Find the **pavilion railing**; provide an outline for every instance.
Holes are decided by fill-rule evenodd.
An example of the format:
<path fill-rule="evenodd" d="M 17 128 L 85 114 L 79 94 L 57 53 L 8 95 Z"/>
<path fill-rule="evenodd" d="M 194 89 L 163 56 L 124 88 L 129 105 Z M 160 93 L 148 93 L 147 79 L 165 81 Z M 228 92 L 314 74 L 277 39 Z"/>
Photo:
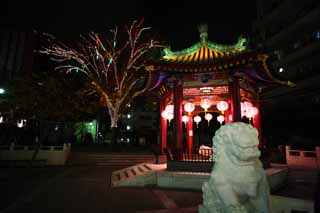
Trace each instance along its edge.
<path fill-rule="evenodd" d="M 212 149 L 201 149 L 198 147 L 196 147 L 191 150 L 179 149 L 172 149 L 166 148 L 165 151 L 168 160 L 176 161 L 203 162 L 213 162 L 212 155 Z"/>

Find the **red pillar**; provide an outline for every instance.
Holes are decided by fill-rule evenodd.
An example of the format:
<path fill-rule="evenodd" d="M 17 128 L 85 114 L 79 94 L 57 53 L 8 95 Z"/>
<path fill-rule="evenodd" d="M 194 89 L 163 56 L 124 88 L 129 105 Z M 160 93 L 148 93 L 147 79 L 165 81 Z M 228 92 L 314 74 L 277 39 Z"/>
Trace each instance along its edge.
<path fill-rule="evenodd" d="M 187 147 L 189 156 L 193 155 L 192 154 L 193 142 L 193 116 L 191 115 L 190 114 L 189 119 L 187 126 Z"/>
<path fill-rule="evenodd" d="M 167 120 L 163 118 L 162 118 L 161 114 L 163 110 L 164 111 L 166 106 L 165 101 L 165 99 L 162 99 L 160 103 L 160 130 L 161 134 L 160 137 L 161 145 L 160 143 L 161 154 L 164 155 L 164 149 L 167 148 Z"/>
<path fill-rule="evenodd" d="M 225 123 L 229 123 L 233 121 L 230 121 L 229 117 L 230 113 L 230 109 L 226 110 L 224 113 L 225 119 Z"/>
<path fill-rule="evenodd" d="M 231 107 L 232 119 L 233 117 L 232 122 L 240 122 L 241 120 L 241 107 L 240 100 L 241 102 L 240 92 L 239 79 L 235 78 L 232 78 L 230 83 L 229 84 L 229 96 L 231 99 Z"/>
<path fill-rule="evenodd" d="M 261 125 L 261 119 L 260 108 L 259 103 L 258 101 L 255 105 L 258 109 L 258 114 L 254 116 L 253 121 L 253 126 L 258 130 L 259 138 L 259 146 L 257 147 L 262 148 L 263 148 L 263 137 Z"/>
<path fill-rule="evenodd" d="M 182 149 L 183 147 L 183 137 L 182 118 L 182 109 L 183 89 L 183 84 L 181 79 L 179 79 L 174 82 L 173 94 L 174 98 L 174 117 L 173 121 L 174 135 L 174 143 L 173 147 L 177 149 Z"/>

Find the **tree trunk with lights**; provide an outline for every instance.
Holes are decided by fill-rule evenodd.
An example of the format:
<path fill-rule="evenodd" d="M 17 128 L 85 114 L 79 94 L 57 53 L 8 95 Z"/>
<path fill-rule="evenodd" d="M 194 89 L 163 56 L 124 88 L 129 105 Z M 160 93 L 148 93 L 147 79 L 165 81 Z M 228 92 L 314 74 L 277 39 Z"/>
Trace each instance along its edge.
<path fill-rule="evenodd" d="M 78 46 L 74 48 L 60 42 L 55 42 L 39 52 L 52 56 L 54 60 L 60 62 L 56 69 L 68 73 L 76 71 L 85 74 L 89 83 L 88 90 L 88 94 L 96 93 L 99 96 L 102 104 L 107 107 L 111 121 L 112 137 L 112 142 L 116 144 L 117 138 L 117 125 L 121 115 L 124 111 L 127 103 L 131 102 L 133 98 L 139 95 L 145 91 L 149 79 L 150 72 L 145 69 L 146 53 L 155 48 L 162 47 L 159 42 L 149 38 L 145 39 L 145 31 L 149 30 L 149 27 L 143 27 L 143 21 L 139 22 L 135 21 L 129 26 L 124 27 L 124 30 L 118 30 L 118 27 L 111 31 L 111 39 L 107 34 L 102 38 L 100 34 L 90 33 L 87 37 L 83 36 Z M 118 34 L 122 34 L 120 39 Z"/>

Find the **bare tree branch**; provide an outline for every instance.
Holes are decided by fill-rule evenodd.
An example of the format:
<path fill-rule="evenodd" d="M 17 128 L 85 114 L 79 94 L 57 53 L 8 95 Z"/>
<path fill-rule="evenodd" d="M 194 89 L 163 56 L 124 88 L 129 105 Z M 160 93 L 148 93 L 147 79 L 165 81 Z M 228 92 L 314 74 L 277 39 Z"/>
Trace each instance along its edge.
<path fill-rule="evenodd" d="M 53 42 L 39 52 L 51 56 L 58 64 L 55 69 L 68 73 L 76 71 L 83 73 L 87 76 L 92 88 L 100 97 L 108 108 L 108 111 L 112 121 L 111 127 L 116 127 L 119 118 L 126 104 L 135 96 L 145 91 L 141 82 L 145 82 L 147 76 L 145 68 L 145 62 L 146 53 L 152 49 L 162 47 L 161 43 L 146 36 L 146 32 L 150 30 L 150 27 L 143 27 L 143 20 L 139 21 L 133 21 L 131 25 L 123 29 L 117 27 L 106 34 L 101 35 L 96 33 L 91 32 L 86 36 L 82 36 L 80 41 L 75 48 L 73 48 L 61 42 Z M 50 40 L 54 39 L 50 36 Z"/>

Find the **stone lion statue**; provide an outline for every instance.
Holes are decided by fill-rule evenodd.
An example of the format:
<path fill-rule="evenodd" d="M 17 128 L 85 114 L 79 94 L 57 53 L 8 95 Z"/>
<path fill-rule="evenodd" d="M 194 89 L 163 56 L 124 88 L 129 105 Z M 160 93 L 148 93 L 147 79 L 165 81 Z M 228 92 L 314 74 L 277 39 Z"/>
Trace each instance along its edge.
<path fill-rule="evenodd" d="M 203 195 L 203 204 L 199 208 L 199 213 L 227 213 L 231 212 L 244 213 L 266 213 L 270 212 L 269 188 L 265 172 L 259 159 L 260 153 L 257 147 L 258 143 L 258 131 L 250 125 L 240 122 L 225 124 L 218 130 L 213 138 L 213 158 L 215 162 L 209 181 L 204 183 L 202 187 Z"/>

